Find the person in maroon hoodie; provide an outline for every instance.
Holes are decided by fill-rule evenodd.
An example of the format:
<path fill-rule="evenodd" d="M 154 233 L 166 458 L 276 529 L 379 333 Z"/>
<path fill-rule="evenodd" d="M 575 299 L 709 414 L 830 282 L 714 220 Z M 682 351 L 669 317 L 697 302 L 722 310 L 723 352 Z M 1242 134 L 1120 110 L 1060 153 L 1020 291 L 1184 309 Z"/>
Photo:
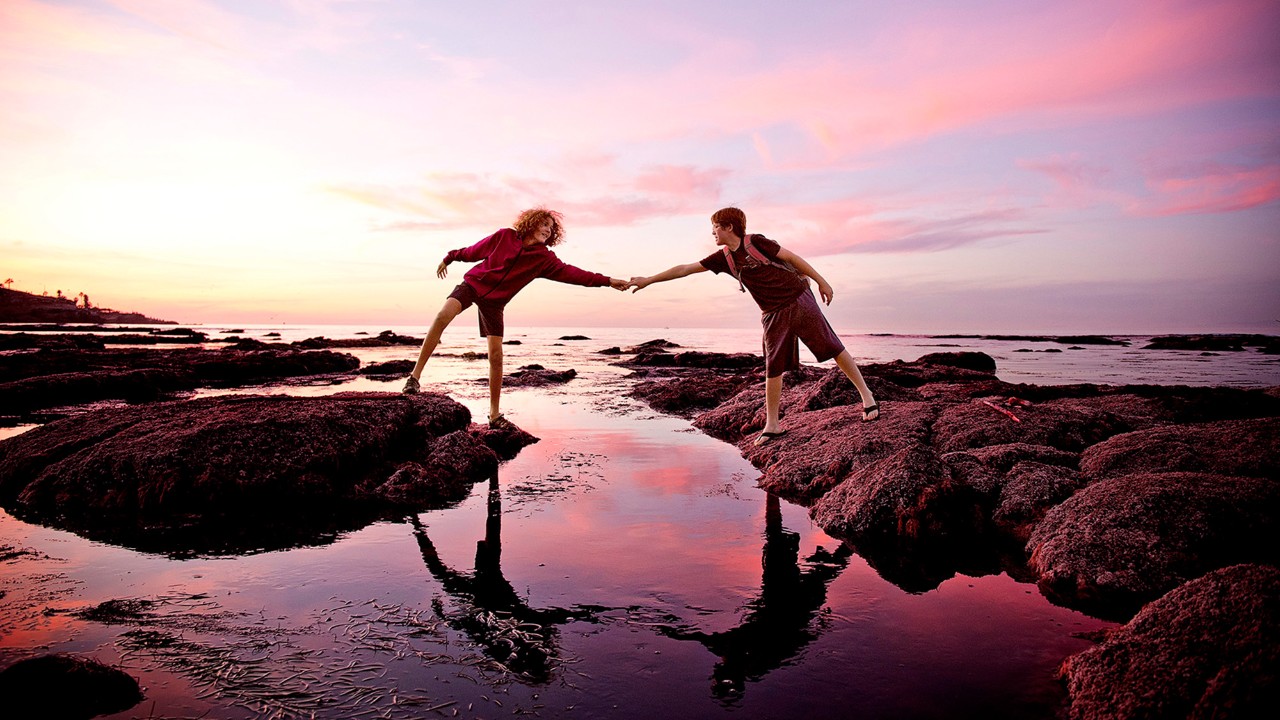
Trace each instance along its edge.
<path fill-rule="evenodd" d="M 418 359 L 402 391 L 406 394 L 418 393 L 425 365 L 435 350 L 446 327 L 464 310 L 474 304 L 478 310 L 480 336 L 487 338 L 489 359 L 490 425 L 498 425 L 506 422 L 500 412 L 500 396 L 503 374 L 504 309 L 507 303 L 523 288 L 537 278 L 590 287 L 611 287 L 622 292 L 629 287 L 629 281 L 610 277 L 578 268 L 562 262 L 550 248 L 562 242 L 564 234 L 561 213 L 541 207 L 523 211 L 511 228 L 501 229 L 470 247 L 450 251 L 437 268 L 437 277 L 446 278 L 448 265 L 455 261 L 479 263 L 465 274 L 462 282 L 452 292 L 435 318 L 422 345 Z"/>

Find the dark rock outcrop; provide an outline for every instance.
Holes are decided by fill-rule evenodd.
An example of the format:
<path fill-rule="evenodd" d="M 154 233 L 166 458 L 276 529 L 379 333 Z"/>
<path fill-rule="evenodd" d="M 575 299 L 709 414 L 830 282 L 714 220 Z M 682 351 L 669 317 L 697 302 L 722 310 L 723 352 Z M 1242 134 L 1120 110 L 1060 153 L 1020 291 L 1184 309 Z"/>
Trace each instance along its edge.
<path fill-rule="evenodd" d="M 123 671 L 90 659 L 64 654 L 52 654 L 21 660 L 0 671 L 0 698 L 4 698 L 5 717 L 22 718 L 57 718 L 65 720 L 82 719 L 125 711 L 142 701 L 143 695 L 137 680 Z"/>
<path fill-rule="evenodd" d="M 1198 424 L 1166 425 L 1118 435 L 1088 448 L 1081 457 L 1080 466 L 1083 473 L 1090 478 L 1101 478 L 1133 472 L 1164 472 L 1181 471 L 1270 478 L 1280 481 L 1280 418 L 1268 418 L 1226 421 Z"/>
<path fill-rule="evenodd" d="M 503 387 L 541 387 L 566 383 L 578 376 L 573 368 L 561 371 L 550 370 L 535 364 L 520 367 L 517 371 L 503 376 Z M 479 383 L 488 383 L 488 378 L 475 380 Z"/>
<path fill-rule="evenodd" d="M 1220 569 L 1187 583 L 1143 608 L 1131 621 L 1111 633 L 1100 645 L 1068 659 L 1060 670 L 1068 691 L 1067 717 L 1076 720 L 1131 718 L 1270 718 L 1280 704 L 1280 570 L 1270 566 L 1244 564 Z"/>
<path fill-rule="evenodd" d="M 498 435 L 471 425 L 468 409 L 445 396 L 428 393 L 412 396 L 381 393 L 348 393 L 325 397 L 231 396 L 94 411 L 56 421 L 0 442 L 0 502 L 15 515 L 109 541 L 170 553 L 241 551 L 320 541 L 337 531 L 359 527 L 385 513 L 403 513 L 403 506 L 442 505 L 465 498 L 474 482 L 490 477 L 501 460 L 537 438 L 515 430 Z"/>
<path fill-rule="evenodd" d="M 1109 414 L 1054 402 L 1040 403 L 1001 410 L 997 399 L 946 404 L 933 426 L 934 442 L 942 452 L 949 452 L 1018 442 L 1049 446 L 1067 451 L 1078 452 L 1109 437 L 1132 429 L 1119 419 Z"/>
<path fill-rule="evenodd" d="M 1204 335 L 1170 335 L 1153 337 L 1143 349 L 1204 351 L 1215 352 L 1241 352 L 1247 347 L 1259 347 L 1271 353 L 1280 341 L 1280 337 L 1254 334 L 1208 334 Z"/>
<path fill-rule="evenodd" d="M 620 361 L 618 365 L 637 367 L 672 367 L 713 369 L 739 371 L 765 367 L 763 356 L 750 353 L 728 353 L 693 351 L 671 353 L 661 349 L 645 349 L 630 360 Z"/>
<path fill-rule="evenodd" d="M 146 349 L 120 349 L 107 351 L 46 349 L 0 355 L 0 405 L 11 411 L 24 411 L 110 399 L 138 401 L 156 399 L 167 393 L 204 387 L 230 387 L 250 385 L 296 377 L 348 373 L 359 367 L 359 360 L 352 355 L 327 351 L 304 351 L 291 348 L 276 348 L 264 350 L 241 350 L 225 348 L 217 350 L 191 349 L 158 350 Z"/>
<path fill-rule="evenodd" d="M 1045 594 L 1070 606 L 1085 608 L 1103 616 L 1122 617 L 1181 584 L 1223 566 L 1244 562 L 1280 563 L 1280 546 L 1274 542 L 1280 535 L 1280 484 L 1271 479 L 1181 472 L 1167 473 L 1154 472 L 1125 475 L 1092 483 L 1054 507 L 1034 529 L 1027 544 L 1028 563 Z"/>
<path fill-rule="evenodd" d="M 410 374 L 415 364 L 414 360 L 394 360 L 371 364 L 363 367 L 358 370 L 359 374 L 369 376 L 402 378 Z"/>
<path fill-rule="evenodd" d="M 975 501 L 965 497 L 967 486 L 954 481 L 946 466 L 928 445 L 913 444 L 887 456 L 861 466 L 836 487 L 815 503 L 813 510 L 814 519 L 827 530 L 862 545 L 892 542 L 918 544 L 922 542 L 943 543 L 953 542 L 955 535 L 971 538 L 976 530 Z"/>
<path fill-rule="evenodd" d="M 918 359 L 918 363 L 937 365 L 972 370 L 987 373 L 994 373 L 996 369 L 996 363 L 987 353 L 968 351 L 925 354 Z"/>
<path fill-rule="evenodd" d="M 642 400 L 655 409 L 670 414 L 688 417 L 695 413 L 713 408 L 743 390 L 746 386 L 758 381 L 758 376 L 737 374 L 730 375 L 705 369 L 696 369 L 675 377 L 639 381 L 633 385 L 628 394 Z"/>
<path fill-rule="evenodd" d="M 759 447 L 753 446 L 754 436 L 742 441 L 745 456 L 765 473 L 760 485 L 769 491 L 794 501 L 809 504 L 848 480 L 859 486 L 870 479 L 866 474 L 861 481 L 854 478 L 857 472 L 903 450 L 925 444 L 935 410 L 928 403 L 901 403 L 894 406 L 895 412 L 874 423 L 861 423 L 861 407 L 842 406 L 805 413 L 805 423 L 782 422 L 788 429 L 785 436 Z M 839 511 L 832 509 L 822 516 L 832 522 L 832 531 L 839 533 L 834 527 L 860 527 L 863 523 L 838 520 Z"/>
<path fill-rule="evenodd" d="M 1004 383 L 995 376 L 985 354 L 937 353 L 917 361 L 868 364 L 862 370 L 883 408 L 878 422 L 861 424 L 861 399 L 840 370 L 805 369 L 785 377 L 781 406 L 783 436 L 757 448 L 753 440 L 765 423 L 762 388 L 753 381 L 692 421 L 710 435 L 735 444 L 762 473 L 762 488 L 810 507 L 815 520 L 828 532 L 854 543 L 873 563 L 915 583 L 930 577 L 945 578 L 950 567 L 997 567 L 1039 586 L 1057 602 L 1109 617 L 1123 617 L 1177 585 L 1228 564 L 1279 560 L 1270 550 L 1280 516 L 1280 393 L 1267 390 L 1173 386 L 1033 385 Z M 712 397 L 681 404 L 677 397 L 707 380 L 674 366 L 638 381 L 636 394 L 659 410 L 681 414 Z M 891 553 L 930 566 L 927 573 L 913 575 Z M 930 547 L 946 549 L 949 560 L 925 557 Z"/>
<path fill-rule="evenodd" d="M 40 296 L 7 288 L 0 288 L 0 322 L 11 323 L 93 323 L 123 324 L 128 323 L 153 324 L 175 324 L 171 321 L 154 319 L 140 313 L 115 311 L 107 308 L 90 307 L 86 298 L 84 307 L 77 306 L 76 298 Z"/>
<path fill-rule="evenodd" d="M 292 345 L 303 349 L 357 348 L 374 347 L 407 346 L 420 345 L 423 341 L 419 338 L 400 335 L 390 330 L 386 330 L 379 333 L 376 337 L 332 339 L 321 336 L 293 342 Z"/>

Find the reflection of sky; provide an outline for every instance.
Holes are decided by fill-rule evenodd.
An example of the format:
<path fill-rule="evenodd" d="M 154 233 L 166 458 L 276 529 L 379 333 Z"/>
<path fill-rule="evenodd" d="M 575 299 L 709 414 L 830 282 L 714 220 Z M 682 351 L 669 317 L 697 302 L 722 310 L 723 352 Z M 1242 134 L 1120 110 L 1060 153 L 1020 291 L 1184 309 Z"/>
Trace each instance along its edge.
<path fill-rule="evenodd" d="M 665 637 L 657 627 L 677 625 L 709 633 L 730 631 L 748 616 L 748 605 L 761 594 L 766 496 L 755 487 L 759 473 L 730 446 L 691 430 L 689 424 L 619 399 L 618 368 L 573 361 L 583 377 L 559 388 L 507 392 L 502 404 L 513 420 L 542 439 L 501 467 L 501 576 L 532 609 L 602 605 L 595 622 L 570 622 L 559 627 L 558 652 L 574 662 L 564 676 L 581 690 L 556 684 L 511 692 L 537 692 L 548 708 L 577 705 L 586 715 L 658 708 L 720 712 L 708 688 L 716 658 L 702 644 Z M 856 555 L 826 589 L 826 599 L 809 625 L 816 637 L 780 666 L 749 682 L 740 701 L 748 712 L 820 715 L 833 701 L 870 715 L 931 714 L 950 703 L 1019 702 L 1053 690 L 1052 672 L 1063 657 L 1086 646 L 1069 633 L 1106 625 L 1048 604 L 1033 588 L 1004 577 L 952 578 L 933 591 L 910 596 L 882 579 Z M 338 603 L 373 601 L 429 609 L 433 600 L 460 605 L 427 570 L 410 524 L 387 520 L 347 534 L 331 545 L 237 557 L 177 561 L 91 542 L 0 516 L 0 542 L 31 547 L 61 561 L 36 569 L 63 574 L 75 588 L 58 601 L 64 606 L 83 606 L 114 598 L 204 593 L 220 608 L 294 628 L 310 626 Z M 481 482 L 460 506 L 419 515 L 444 565 L 462 574 L 475 570 L 476 542 L 485 538 L 488 486 Z M 60 619 L 26 633 L 3 636 L 1 649 L 105 647 L 125 628 L 89 628 Z M 782 503 L 782 526 L 798 536 L 801 563 L 820 545 L 832 551 L 839 545 L 810 522 L 806 509 Z M 441 697 L 468 700 L 489 690 L 484 686 L 433 685 L 406 664 L 388 663 L 388 681 L 423 683 Z M 483 376 L 485 364 L 453 360 L 431 367 L 436 382 Z M 558 353 L 531 344 L 510 348 L 511 368 Z M 477 416 L 485 412 L 483 385 L 460 397 Z M 394 348 L 357 354 L 390 358 L 407 354 Z M 0 565 L 7 583 L 26 566 Z M 322 648 L 330 640 L 321 633 L 304 641 Z"/>

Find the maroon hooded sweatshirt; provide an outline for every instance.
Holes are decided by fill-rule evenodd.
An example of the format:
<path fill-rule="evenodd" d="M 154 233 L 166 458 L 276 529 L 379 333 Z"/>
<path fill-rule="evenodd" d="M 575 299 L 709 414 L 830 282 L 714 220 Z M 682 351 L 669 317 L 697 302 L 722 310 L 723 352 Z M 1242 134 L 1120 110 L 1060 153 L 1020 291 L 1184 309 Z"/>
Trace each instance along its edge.
<path fill-rule="evenodd" d="M 468 248 L 452 250 L 446 256 L 446 261 L 481 262 L 465 274 L 464 281 L 472 287 L 480 299 L 486 302 L 504 304 L 535 279 L 543 277 L 559 282 L 592 287 L 609 286 L 609 277 L 572 266 L 561 261 L 552 250 L 539 243 L 526 247 L 512 228 L 504 228 Z"/>

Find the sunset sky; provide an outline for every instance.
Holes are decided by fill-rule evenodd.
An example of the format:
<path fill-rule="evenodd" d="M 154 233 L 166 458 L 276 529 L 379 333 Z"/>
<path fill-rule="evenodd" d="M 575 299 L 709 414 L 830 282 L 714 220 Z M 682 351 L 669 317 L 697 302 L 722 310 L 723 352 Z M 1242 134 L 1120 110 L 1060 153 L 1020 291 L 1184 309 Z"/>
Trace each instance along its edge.
<path fill-rule="evenodd" d="M 2 0 L 0 9 L 0 272 L 18 291 L 88 293 L 96 304 L 191 323 L 355 323 L 377 328 L 427 323 L 468 266 L 454 265 L 446 281 L 433 276 L 441 256 L 508 225 L 520 210 L 541 203 L 564 212 L 568 228 L 562 260 L 617 277 L 649 274 L 711 253 L 710 212 L 729 204 L 746 210 L 749 231 L 764 233 L 809 260 L 836 288 L 828 316 L 840 332 L 1175 332 L 1247 330 L 1280 334 L 1280 4 L 1274 0 L 874 2 L 436 2 L 424 0 Z M 511 303 L 507 326 L 753 326 L 759 312 L 728 277 L 704 274 L 630 294 L 537 281 Z"/>

